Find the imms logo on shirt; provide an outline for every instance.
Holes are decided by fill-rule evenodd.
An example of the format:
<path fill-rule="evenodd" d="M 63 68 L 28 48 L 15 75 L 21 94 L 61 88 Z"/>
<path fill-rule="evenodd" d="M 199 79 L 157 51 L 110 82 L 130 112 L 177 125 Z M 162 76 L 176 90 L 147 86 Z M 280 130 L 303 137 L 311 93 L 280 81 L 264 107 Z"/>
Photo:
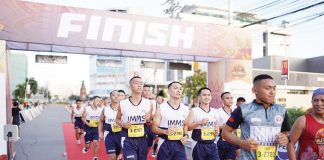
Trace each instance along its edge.
<path fill-rule="evenodd" d="M 90 116 L 90 119 L 99 119 L 101 117 L 97 116 Z"/>
<path fill-rule="evenodd" d="M 184 122 L 184 120 L 168 120 L 168 126 L 183 126 Z"/>
<path fill-rule="evenodd" d="M 203 127 L 212 127 L 216 125 L 216 122 L 208 121 L 210 122 L 207 122 L 207 124 L 200 125 Z M 232 123 L 232 122 L 231 121 L 231 123 Z"/>
<path fill-rule="evenodd" d="M 142 115 L 139 115 L 135 116 L 128 116 L 128 121 L 131 122 L 136 122 L 137 123 L 146 121 L 145 120 L 145 115 L 140 116 Z"/>

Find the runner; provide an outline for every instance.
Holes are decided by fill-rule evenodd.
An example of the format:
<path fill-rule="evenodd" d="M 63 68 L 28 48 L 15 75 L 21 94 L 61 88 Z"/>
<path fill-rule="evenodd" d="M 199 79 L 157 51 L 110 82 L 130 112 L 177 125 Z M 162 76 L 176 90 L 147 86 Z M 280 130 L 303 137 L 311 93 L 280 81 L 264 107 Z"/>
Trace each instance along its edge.
<path fill-rule="evenodd" d="M 126 95 L 124 90 L 118 90 L 119 95 L 119 99 L 120 101 L 126 99 Z"/>
<path fill-rule="evenodd" d="M 122 142 L 123 152 L 123 156 L 125 160 L 131 159 L 140 160 L 146 160 L 147 152 L 148 148 L 147 147 L 147 143 L 146 132 L 147 127 L 145 123 L 150 123 L 151 119 L 151 114 L 152 110 L 150 100 L 146 99 L 141 96 L 143 89 L 143 80 L 139 77 L 134 77 L 130 79 L 130 84 L 132 95 L 127 99 L 120 101 L 120 107 L 117 113 L 116 121 L 119 125 L 123 127 L 123 133 Z"/>
<path fill-rule="evenodd" d="M 245 98 L 241 97 L 239 97 L 238 99 L 237 97 L 236 106 L 236 107 L 240 107 L 241 105 L 246 103 L 246 102 Z"/>
<path fill-rule="evenodd" d="M 239 157 L 240 152 L 239 147 L 230 143 L 223 139 L 221 135 L 220 134 L 217 143 L 219 156 L 221 160 L 234 160 Z M 222 99 L 223 106 L 217 110 L 219 114 L 219 121 L 221 125 L 220 128 L 222 130 L 227 120 L 229 119 L 230 115 L 234 109 L 233 106 L 233 98 L 230 92 L 223 92 L 221 95 L 221 101 Z"/>
<path fill-rule="evenodd" d="M 102 113 L 102 108 L 99 107 L 100 102 L 101 98 L 98 96 L 94 96 L 92 99 L 92 103 L 91 105 L 86 107 L 83 113 L 82 118 L 82 119 L 85 124 L 85 133 L 84 137 L 85 141 L 85 146 L 81 152 L 85 154 L 89 150 L 91 142 L 93 142 L 93 148 L 94 146 L 93 153 L 93 160 L 98 160 L 98 154 L 99 146 L 98 142 L 99 138 L 98 131 L 98 125 L 100 117 L 101 111 Z"/>
<path fill-rule="evenodd" d="M 290 142 L 288 145 L 288 152 L 290 160 L 323 160 L 324 158 L 324 100 L 324 88 L 320 88 L 313 91 L 312 102 L 312 108 L 314 109 L 304 116 L 299 117 L 295 122 L 290 133 Z M 298 156 L 296 156 L 295 145 L 299 141 L 299 151 Z"/>
<path fill-rule="evenodd" d="M 262 74 L 255 77 L 253 81 L 253 86 L 252 90 L 256 97 L 254 101 L 237 108 L 233 111 L 223 130 L 222 137 L 229 142 L 242 148 L 241 151 L 240 159 L 245 160 L 245 159 L 252 160 L 266 160 L 275 159 L 276 153 L 276 145 L 286 145 L 288 142 L 288 132 L 290 129 L 287 111 L 284 107 L 274 103 L 276 90 L 276 86 L 275 82 L 271 76 L 264 74 Z M 231 133 L 238 127 L 241 126 L 241 139 Z"/>
<path fill-rule="evenodd" d="M 102 112 L 101 115 L 98 128 L 99 132 L 99 138 L 105 140 L 106 152 L 108 155 L 109 160 L 112 160 L 121 159 L 121 132 L 122 128 L 118 125 L 117 125 L 115 120 L 116 118 L 117 111 L 119 106 L 119 99 L 118 92 L 115 90 L 110 93 L 110 105 L 105 107 Z M 104 136 L 106 134 L 105 138 Z"/>
<path fill-rule="evenodd" d="M 157 135 L 152 132 L 151 129 L 152 128 L 148 128 L 147 130 L 148 146 L 148 147 L 152 147 L 153 146 L 152 155 L 152 157 L 156 157 L 157 153 L 156 152 L 158 144 L 159 143 L 154 143 L 154 146 L 153 143 L 153 142 L 157 142 L 158 141 L 154 139 L 157 139 Z M 153 94 L 150 88 L 150 86 L 146 85 L 143 86 L 143 91 L 142 96 L 147 99 L 150 99 Z M 152 119 L 154 115 L 155 114 L 157 102 L 153 99 L 154 100 L 150 100 L 152 108 Z M 148 125 L 150 125 L 149 127 L 151 127 L 151 124 Z"/>
<path fill-rule="evenodd" d="M 160 160 L 186 160 L 186 156 L 184 144 L 188 143 L 187 142 L 188 136 L 187 132 L 188 128 L 187 123 L 187 119 L 189 112 L 188 107 L 181 103 L 181 98 L 183 90 L 182 85 L 178 82 L 173 82 L 168 85 L 168 91 L 170 96 L 170 100 L 161 104 L 157 109 L 154 118 L 153 126 L 152 128 L 154 133 L 158 134 L 160 138 L 158 146 L 159 146 L 158 150 L 157 159 Z"/>
<path fill-rule="evenodd" d="M 218 119 L 219 119 L 218 114 L 216 109 L 210 107 L 210 103 L 212 98 L 211 94 L 211 90 L 208 88 L 201 88 L 198 92 L 198 96 L 200 104 L 196 107 L 192 108 L 189 114 L 188 119 L 188 126 L 189 130 L 193 130 L 192 134 L 192 138 L 194 142 L 192 153 L 193 160 L 219 160 L 219 158 L 217 146 L 214 141 L 219 132 Z"/>
<path fill-rule="evenodd" d="M 77 142 L 77 144 L 81 144 L 81 135 L 83 135 L 84 129 L 84 124 L 82 120 L 82 115 L 84 111 L 84 107 L 81 106 L 81 100 L 77 99 L 79 100 L 76 100 L 76 106 L 74 106 L 72 107 L 71 116 L 71 121 L 74 125 L 75 130 L 75 134 Z"/>

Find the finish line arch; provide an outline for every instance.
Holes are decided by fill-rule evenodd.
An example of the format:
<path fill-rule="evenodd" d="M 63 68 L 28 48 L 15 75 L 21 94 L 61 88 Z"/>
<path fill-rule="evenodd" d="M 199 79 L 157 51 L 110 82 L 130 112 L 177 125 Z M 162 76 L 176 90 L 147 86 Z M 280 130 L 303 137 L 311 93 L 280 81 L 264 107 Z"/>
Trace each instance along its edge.
<path fill-rule="evenodd" d="M 174 60 L 197 61 L 209 62 L 208 69 L 208 86 L 213 90 L 213 105 L 219 105 L 220 101 L 219 94 L 225 90 L 236 88 L 239 92 L 241 85 L 249 86 L 252 78 L 251 43 L 252 33 L 246 29 L 223 26 L 205 23 L 197 23 L 171 19 L 131 15 L 123 13 L 118 13 L 88 9 L 53 5 L 35 3 L 15 0 L 0 2 L 0 102 L 0 106 L 7 106 L 0 108 L 0 117 L 6 117 L 6 121 L 4 118 L 0 119 L 0 126 L 11 123 L 11 97 L 10 80 L 8 60 L 10 49 L 19 50 L 53 52 L 81 54 L 91 54 L 150 58 Z M 0 155 L 6 153 L 4 144 L 0 140 Z"/>

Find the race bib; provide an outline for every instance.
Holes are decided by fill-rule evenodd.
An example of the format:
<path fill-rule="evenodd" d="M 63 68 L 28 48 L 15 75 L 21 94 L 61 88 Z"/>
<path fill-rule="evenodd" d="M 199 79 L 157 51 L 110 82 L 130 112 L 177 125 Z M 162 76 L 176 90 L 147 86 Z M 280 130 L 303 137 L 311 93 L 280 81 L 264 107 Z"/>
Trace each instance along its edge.
<path fill-rule="evenodd" d="M 144 125 L 142 124 L 138 124 L 140 125 L 131 125 L 130 129 L 129 127 L 128 130 L 128 137 L 143 137 L 144 135 Z"/>
<path fill-rule="evenodd" d="M 116 124 L 111 124 L 112 133 L 113 132 L 120 132 L 122 129 L 123 128 Z"/>
<path fill-rule="evenodd" d="M 241 129 L 240 128 L 236 130 L 236 134 L 239 139 L 241 136 Z"/>
<path fill-rule="evenodd" d="M 215 135 L 215 130 L 212 128 L 207 128 L 209 129 L 205 128 L 207 129 L 201 129 L 201 139 L 204 140 L 214 140 L 216 136 Z"/>
<path fill-rule="evenodd" d="M 175 132 L 171 135 L 168 135 L 168 140 L 181 140 L 181 139 L 184 135 L 183 128 L 181 127 L 177 128 L 168 128 L 168 130 L 172 130 Z"/>
<path fill-rule="evenodd" d="M 90 123 L 91 127 L 98 127 L 99 121 L 97 120 L 90 120 Z"/>
<path fill-rule="evenodd" d="M 258 146 L 256 152 L 256 160 L 275 160 L 276 154 L 276 146 Z"/>

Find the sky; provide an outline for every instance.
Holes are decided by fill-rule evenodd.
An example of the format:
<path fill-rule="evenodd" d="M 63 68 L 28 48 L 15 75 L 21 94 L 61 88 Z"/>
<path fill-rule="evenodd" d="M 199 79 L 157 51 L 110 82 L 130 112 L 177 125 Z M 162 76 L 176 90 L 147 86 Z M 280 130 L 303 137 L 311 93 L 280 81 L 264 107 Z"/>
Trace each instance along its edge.
<path fill-rule="evenodd" d="M 79 55 L 67 54 L 68 58 L 68 64 L 38 64 L 34 63 L 34 55 L 41 54 L 33 52 L 28 52 L 28 56 L 30 61 L 29 65 L 30 69 L 29 73 L 29 77 L 35 77 L 40 80 L 42 85 L 48 85 L 62 92 L 74 93 L 78 92 L 82 80 L 85 80 L 87 86 L 89 86 L 89 71 L 88 67 L 89 56 L 85 55 Z M 291 27 L 290 26 L 303 20 L 303 17 L 317 13 L 323 13 L 324 5 L 292 15 L 270 21 L 267 24 L 274 26 L 280 26 L 283 20 L 292 22 L 286 26 L 291 30 L 292 36 L 288 56 L 304 58 L 324 55 L 324 45 L 322 45 L 322 37 L 324 37 L 324 16 L 308 23 Z M 145 15 L 160 17 L 168 17 L 162 11 L 168 7 L 162 4 L 166 1 L 164 0 L 26 0 L 28 1 L 53 4 L 95 9 L 102 10 L 117 9 L 115 8 L 126 9 L 130 6 L 139 10 Z M 269 18 L 286 12 L 300 6 L 305 6 L 319 2 L 319 0 L 301 0 L 297 1 L 293 0 L 281 0 L 280 4 L 271 8 L 257 10 L 252 12 L 263 18 Z M 248 11 L 259 6 L 275 1 L 276 0 L 232 0 L 233 7 L 234 11 Z M 182 5 L 189 5 L 193 4 L 201 6 L 206 6 L 227 9 L 228 0 L 177 0 Z M 61 54 L 47 53 L 43 54 L 63 55 Z M 288 4 L 294 2 L 292 5 Z"/>

